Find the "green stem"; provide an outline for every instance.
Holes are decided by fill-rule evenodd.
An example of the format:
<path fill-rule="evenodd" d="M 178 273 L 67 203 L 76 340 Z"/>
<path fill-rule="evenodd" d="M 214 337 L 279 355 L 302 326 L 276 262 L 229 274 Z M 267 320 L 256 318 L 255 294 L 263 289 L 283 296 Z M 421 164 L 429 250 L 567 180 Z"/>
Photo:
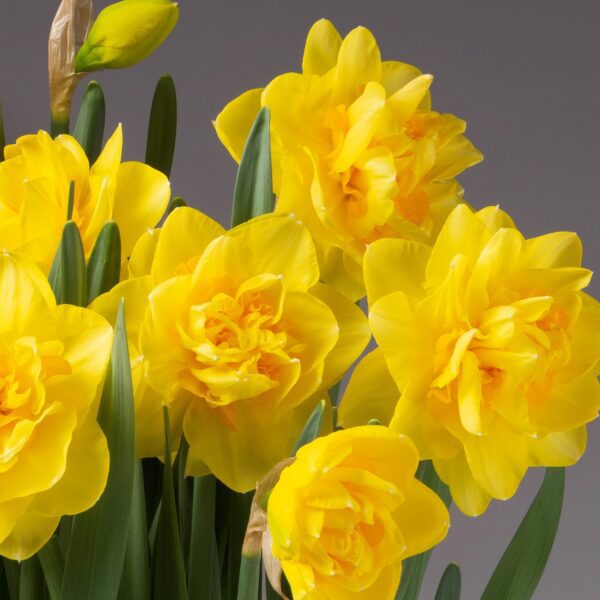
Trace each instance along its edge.
<path fill-rule="evenodd" d="M 69 118 L 61 118 L 52 116 L 51 121 L 51 136 L 54 138 L 60 135 L 64 134 L 68 134 L 70 129 L 70 122 Z"/>

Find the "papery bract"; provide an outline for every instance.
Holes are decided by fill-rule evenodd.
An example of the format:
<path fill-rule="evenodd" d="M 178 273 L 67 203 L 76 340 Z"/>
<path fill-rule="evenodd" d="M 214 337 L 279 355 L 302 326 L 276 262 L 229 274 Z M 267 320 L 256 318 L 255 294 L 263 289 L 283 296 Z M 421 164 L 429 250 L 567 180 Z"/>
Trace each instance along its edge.
<path fill-rule="evenodd" d="M 427 550 L 442 540 L 448 530 L 449 516 L 444 503 L 435 493 L 414 477 L 419 457 L 414 445 L 408 438 L 382 426 L 364 426 L 336 432 L 314 441 L 300 449 L 294 464 L 284 469 L 270 496 L 268 504 L 268 523 L 273 542 L 272 553 L 279 559 L 296 600 L 331 600 L 364 599 L 393 600 L 400 580 L 403 559 Z"/>
<path fill-rule="evenodd" d="M 340 294 L 319 283 L 317 257 L 309 233 L 299 221 L 288 215 L 270 215 L 257 218 L 226 233 L 218 224 L 192 208 L 178 208 L 170 214 L 162 228 L 148 233 L 139 240 L 129 263 L 131 278 L 97 300 L 92 307 L 107 316 L 114 314 L 120 297 L 125 297 L 128 307 L 128 326 L 136 391 L 137 452 L 141 456 L 159 456 L 163 447 L 161 404 L 169 406 L 173 439 L 177 444 L 183 431 L 190 447 L 187 472 L 196 476 L 210 471 L 236 491 L 252 490 L 259 478 L 289 453 L 295 441 L 293 432 L 299 431 L 313 406 L 361 353 L 370 336 L 363 312 Z"/>
<path fill-rule="evenodd" d="M 340 419 L 346 426 L 379 416 L 394 429 L 412 436 L 423 458 L 432 458 L 438 474 L 449 485 L 455 502 L 468 515 L 482 514 L 492 498 L 507 499 L 514 494 L 529 466 L 566 466 L 574 464 L 586 449 L 586 423 L 596 419 L 600 405 L 600 385 L 597 379 L 600 354 L 600 304 L 581 291 L 590 282 L 591 272 L 581 267 L 582 245 L 575 233 L 557 232 L 525 240 L 506 214 L 492 206 L 475 213 L 462 204 L 452 212 L 433 249 L 413 241 L 381 240 L 369 247 L 365 259 L 365 277 L 370 305 L 370 323 L 380 348 L 362 362 L 342 403 Z M 390 377 L 383 375 L 387 366 L 402 396 L 391 391 Z"/>
<path fill-rule="evenodd" d="M 105 438 L 96 420 L 98 388 L 103 379 L 112 341 L 112 329 L 106 320 L 89 310 L 68 305 L 57 306 L 47 281 L 38 269 L 5 253 L 0 253 L 0 440 L 0 555 L 21 561 L 38 551 L 52 535 L 62 516 L 80 513 L 91 507 L 103 492 L 108 474 L 109 456 Z"/>
<path fill-rule="evenodd" d="M 0 247 L 16 252 L 35 262 L 47 273 L 55 255 L 68 214 L 69 186 L 74 182 L 74 204 L 72 217 L 80 231 L 86 257 L 90 254 L 99 232 L 108 220 L 115 220 L 121 230 L 123 257 L 129 256 L 137 239 L 150 227 L 154 227 L 166 209 L 170 194 L 170 183 L 163 174 L 139 162 L 121 162 L 122 132 L 120 125 L 104 148 L 94 165 L 90 166 L 84 151 L 73 137 L 64 134 L 53 140 L 45 131 L 20 137 L 15 144 L 4 147 L 5 162 L 0 163 Z"/>
<path fill-rule="evenodd" d="M 462 190 L 454 178 L 463 170 L 481 160 L 481 155 L 463 135 L 467 125 L 457 117 L 431 111 L 429 91 L 432 77 L 405 63 L 381 60 L 379 49 L 373 35 L 363 27 L 354 28 L 343 40 L 329 21 L 320 20 L 311 28 L 306 42 L 302 73 L 287 73 L 276 78 L 263 89 L 250 90 L 226 106 L 214 123 L 220 139 L 235 159 L 239 162 L 247 134 L 259 108 L 264 105 L 270 109 L 274 188 L 278 198 L 276 210 L 295 213 L 305 222 L 318 243 L 323 279 L 353 297 L 363 296 L 361 258 L 368 244 L 380 238 L 395 237 L 432 242 L 449 212 L 461 200 Z"/>

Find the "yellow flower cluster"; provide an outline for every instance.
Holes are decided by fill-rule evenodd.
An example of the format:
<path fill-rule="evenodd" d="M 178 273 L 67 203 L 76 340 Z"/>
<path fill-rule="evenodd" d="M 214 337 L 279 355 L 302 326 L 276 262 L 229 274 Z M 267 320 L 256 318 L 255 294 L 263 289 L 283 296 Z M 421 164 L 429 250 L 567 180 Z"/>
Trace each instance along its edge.
<path fill-rule="evenodd" d="M 252 490 L 282 459 L 289 458 L 310 413 L 358 360 L 373 334 L 379 345 L 356 366 L 340 405 L 338 429 L 302 447 L 270 493 L 267 512 L 273 555 L 280 561 L 296 600 L 394 599 L 405 559 L 433 547 L 446 536 L 449 518 L 444 502 L 414 476 L 420 459 L 430 459 L 461 510 L 469 515 L 483 514 L 492 499 L 509 499 L 530 467 L 574 465 L 586 448 L 586 426 L 600 410 L 600 305 L 584 292 L 592 273 L 581 267 L 582 245 L 576 234 L 561 232 L 525 239 L 507 214 L 492 206 L 476 212 L 463 203 L 457 176 L 482 157 L 464 135 L 464 121 L 432 110 L 429 92 L 432 77 L 405 63 L 382 60 L 373 34 L 360 26 L 342 39 L 331 23 L 321 19 L 308 32 L 301 73 L 287 73 L 231 102 L 214 121 L 219 138 L 238 162 L 258 110 L 269 108 L 276 211 L 227 230 L 194 208 L 176 207 L 161 224 L 171 193 L 168 177 L 142 163 L 121 161 L 122 133 L 119 125 L 93 166 L 72 136 L 26 135 L 5 148 L 0 173 L 0 555 L 20 560 L 31 556 L 50 539 L 62 516 L 84 512 L 98 500 L 106 484 L 109 462 L 106 440 L 97 422 L 99 389 L 104 379 L 115 317 L 123 298 L 127 309 L 127 334 L 134 391 L 137 457 L 165 457 L 164 406 L 169 417 L 174 452 L 184 438 L 188 446 L 186 475 L 212 474 L 237 493 Z M 143 58 L 162 42 L 177 22 L 178 9 L 171 0 L 131 0 L 113 5 L 98 20 L 77 58 L 81 70 L 125 66 Z M 47 279 L 67 219 L 77 223 L 87 260 L 104 225 L 114 219 L 122 236 L 122 281 L 85 308 L 57 304 Z M 153 18 L 130 27 L 126 19 L 144 14 Z M 367 293 L 369 319 L 355 302 Z M 107 36 L 122 45 L 106 45 Z"/>
<path fill-rule="evenodd" d="M 328 20 L 320 20 L 311 28 L 306 42 L 301 73 L 288 73 L 277 77 L 264 88 L 248 91 L 225 107 L 214 123 L 217 133 L 234 158 L 239 161 L 247 134 L 258 110 L 263 106 L 270 108 L 274 187 L 278 198 L 277 211 L 295 213 L 306 223 L 319 246 L 324 278 L 355 298 L 363 295 L 361 263 L 366 246 L 377 239 L 395 237 L 432 242 L 448 213 L 462 198 L 462 189 L 455 180 L 456 175 L 481 160 L 481 155 L 464 136 L 465 122 L 451 115 L 432 111 L 429 92 L 432 77 L 405 63 L 381 60 L 380 51 L 371 32 L 360 26 L 343 39 Z"/>

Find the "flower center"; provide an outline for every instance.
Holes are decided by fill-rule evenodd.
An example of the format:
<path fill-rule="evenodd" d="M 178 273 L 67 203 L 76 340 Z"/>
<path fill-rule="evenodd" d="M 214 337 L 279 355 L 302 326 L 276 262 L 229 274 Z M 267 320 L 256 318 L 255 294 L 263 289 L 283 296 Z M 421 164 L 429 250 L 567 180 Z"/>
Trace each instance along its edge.
<path fill-rule="evenodd" d="M 180 374 L 180 382 L 183 388 L 204 399 L 213 407 L 224 407 L 237 401 L 259 396 L 280 385 L 281 371 L 291 364 L 299 362 L 296 355 L 302 348 L 287 331 L 282 315 L 285 295 L 281 279 L 273 275 L 261 275 L 250 280 L 241 286 L 235 294 L 219 292 L 205 302 L 192 305 L 189 310 L 187 328 L 179 328 L 183 344 L 189 351 L 188 368 Z"/>

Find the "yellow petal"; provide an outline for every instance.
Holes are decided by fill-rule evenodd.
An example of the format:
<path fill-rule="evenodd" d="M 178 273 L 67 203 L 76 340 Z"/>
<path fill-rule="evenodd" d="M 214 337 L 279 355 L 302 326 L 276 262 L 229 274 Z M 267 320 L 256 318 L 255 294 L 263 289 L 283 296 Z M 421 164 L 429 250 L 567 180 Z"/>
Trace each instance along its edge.
<path fill-rule="evenodd" d="M 388 238 L 379 240 L 368 246 L 364 260 L 364 274 L 369 302 L 372 306 L 378 299 L 392 292 L 400 291 L 409 296 L 420 297 L 424 294 L 423 286 L 427 264 L 431 254 L 431 248 L 418 242 Z"/>
<path fill-rule="evenodd" d="M 206 250 L 200 260 L 193 275 L 193 283 L 209 282 L 222 277 L 225 273 L 239 283 L 257 275 L 267 274 L 282 275 L 284 287 L 289 290 L 305 291 L 317 283 L 319 276 L 318 264 L 315 249 L 310 235 L 304 226 L 291 216 L 270 214 L 252 220 L 233 229 L 224 236 L 213 241 Z"/>
<path fill-rule="evenodd" d="M 376 349 L 365 356 L 354 369 L 339 406 L 338 413 L 338 421 L 343 428 L 348 428 L 367 424 L 372 419 L 377 419 L 384 425 L 389 424 L 399 397 L 399 393 L 395 383 L 390 374 L 381 349 Z"/>
<path fill-rule="evenodd" d="M 520 260 L 522 269 L 536 269 L 570 267 L 578 267 L 581 265 L 583 249 L 581 240 L 577 234 L 569 232 L 554 232 L 549 234 L 544 235 L 530 239 L 525 242 L 523 255 Z"/>
<path fill-rule="evenodd" d="M 421 75 L 408 82 L 389 97 L 387 102 L 399 123 L 403 123 L 410 118 L 422 103 L 427 95 L 433 79 L 432 75 Z"/>
<path fill-rule="evenodd" d="M 181 207 L 176 209 L 168 216 L 163 225 L 156 247 L 152 268 L 153 280 L 155 284 L 175 275 L 179 275 L 194 270 L 185 267 L 194 259 L 198 260 L 211 241 L 225 233 L 224 228 L 216 222 L 201 212 L 192 208 Z"/>
<path fill-rule="evenodd" d="M 436 458 L 433 462 L 436 470 L 441 479 L 449 486 L 453 500 L 461 511 L 468 516 L 479 516 L 485 512 L 491 501 L 491 496 L 486 493 L 473 477 L 463 451 L 461 450 L 457 455 L 449 459 Z"/>
<path fill-rule="evenodd" d="M 381 72 L 380 83 L 385 87 L 387 95 L 391 96 L 397 91 L 408 83 L 422 74 L 418 68 L 409 64 L 397 61 L 383 61 L 381 65 Z M 430 107 L 428 106 L 422 106 L 427 111 Z"/>
<path fill-rule="evenodd" d="M 129 277 L 141 277 L 150 275 L 158 241 L 160 234 L 160 227 L 153 229 L 149 229 L 139 238 L 134 247 L 128 262 L 128 269 Z"/>
<path fill-rule="evenodd" d="M 587 439 L 586 427 L 580 427 L 571 431 L 552 433 L 542 437 L 529 439 L 529 449 L 532 462 L 532 466 L 557 467 L 561 467 L 570 466 L 576 463 L 585 451 Z"/>
<path fill-rule="evenodd" d="M 95 504 L 104 491 L 108 475 L 109 463 L 109 456 L 106 438 L 97 423 L 95 415 L 91 415 L 74 433 L 68 451 L 66 469 L 61 479 L 50 489 L 40 494 L 36 495 L 30 509 L 48 517 L 77 514 L 83 512 Z"/>
<path fill-rule="evenodd" d="M 362 310 L 354 303 L 346 297 L 327 285 L 318 284 L 310 290 L 311 294 L 317 297 L 331 309 L 337 321 L 339 329 L 339 335 L 336 345 L 326 358 L 323 376 L 323 387 L 329 387 L 339 380 L 360 355 L 368 343 L 371 336 L 367 320 Z"/>
<path fill-rule="evenodd" d="M 89 175 L 96 176 L 115 175 L 119 166 L 121 161 L 123 141 L 122 125 L 120 123 L 105 145 L 101 153 L 92 167 Z"/>
<path fill-rule="evenodd" d="M 406 548 L 403 559 L 420 553 L 440 543 L 446 536 L 449 525 L 449 515 L 446 506 L 437 494 L 417 479 L 413 479 L 404 491 L 404 501 L 394 513 L 393 517 L 399 525 L 406 545 Z"/>
<path fill-rule="evenodd" d="M 377 43 L 371 32 L 363 27 L 357 27 L 348 34 L 341 44 L 338 60 L 333 95 L 333 102 L 349 104 L 357 97 L 360 90 L 370 81 L 378 81 L 381 73 L 381 57 Z"/>
<path fill-rule="evenodd" d="M 239 401 L 235 406 L 238 429 L 226 426 L 218 414 L 219 409 L 211 409 L 204 402 L 195 401 L 190 403 L 184 419 L 184 432 L 190 446 L 194 452 L 208 467 L 215 476 L 232 489 L 239 492 L 246 492 L 255 488 L 257 483 L 274 465 L 285 457 L 287 437 L 289 433 L 289 418 L 265 425 L 261 420 L 257 419 L 255 410 L 249 405 L 242 406 Z"/>
<path fill-rule="evenodd" d="M 221 142 L 229 152 L 236 162 L 240 162 L 246 140 L 257 114 L 261 107 L 261 96 L 264 88 L 255 88 L 245 92 L 228 104 L 219 114 L 213 122 L 217 134 Z"/>
<path fill-rule="evenodd" d="M 331 22 L 326 19 L 320 19 L 311 28 L 307 37 L 302 64 L 303 72 L 308 75 L 322 75 L 334 67 L 336 64 L 340 47 L 342 42 L 341 36 Z"/>
<path fill-rule="evenodd" d="M 348 118 L 350 125 L 349 129 L 346 133 L 341 147 L 333 165 L 335 171 L 342 173 L 348 169 L 368 147 L 372 140 L 378 123 L 378 118 L 385 105 L 385 90 L 381 85 L 375 82 L 369 82 L 360 96 L 348 107 Z"/>
<path fill-rule="evenodd" d="M 467 352 L 463 355 L 461 372 L 458 385 L 458 405 L 461 422 L 468 432 L 478 435 L 482 433 L 482 421 L 481 417 L 482 403 L 482 387 L 478 361 L 473 352 Z"/>
<path fill-rule="evenodd" d="M 60 518 L 55 516 L 47 517 L 32 511 L 25 511 L 17 520 L 14 527 L 8 537 L 3 540 L 0 544 L 0 555 L 12 560 L 23 561 L 32 556 L 45 545 L 57 528 Z"/>

